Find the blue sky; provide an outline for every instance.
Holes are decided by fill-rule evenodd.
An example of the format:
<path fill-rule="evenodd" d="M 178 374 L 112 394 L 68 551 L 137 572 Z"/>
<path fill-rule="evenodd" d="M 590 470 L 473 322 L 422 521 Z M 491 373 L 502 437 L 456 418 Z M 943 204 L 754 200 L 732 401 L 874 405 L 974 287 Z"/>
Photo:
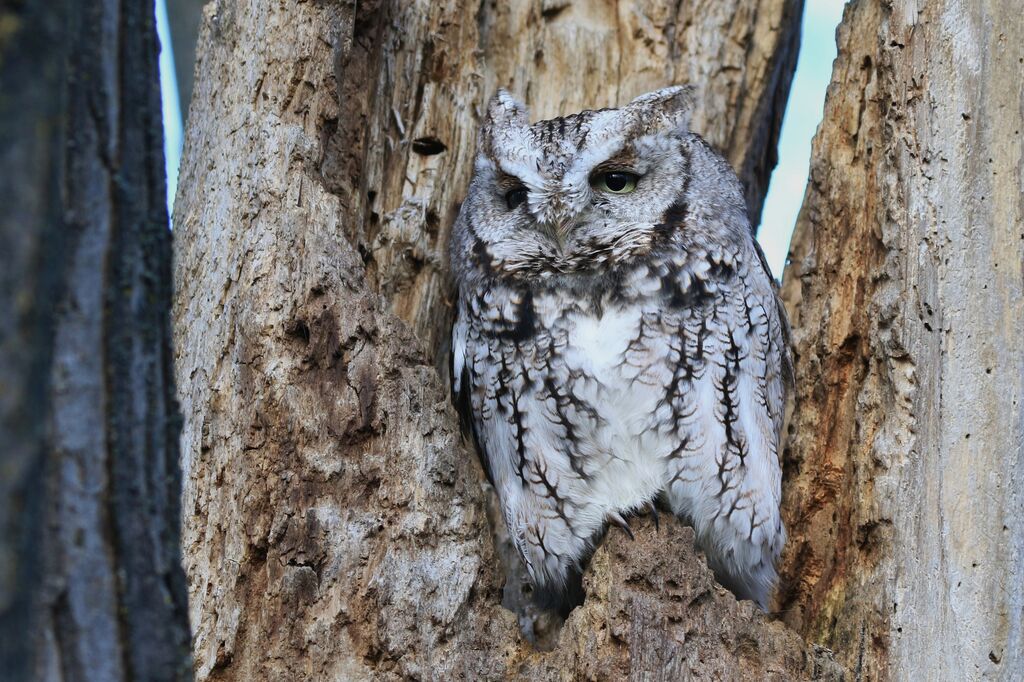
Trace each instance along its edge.
<path fill-rule="evenodd" d="M 182 113 L 178 93 L 166 6 L 166 0 L 156 0 L 156 11 L 158 35 L 161 47 L 159 62 L 165 142 L 165 158 L 167 178 L 167 202 L 169 211 L 172 206 L 177 184 L 177 180 L 183 141 L 183 126 Z"/>
<path fill-rule="evenodd" d="M 822 117 L 826 89 L 831 76 L 832 64 L 836 54 L 835 30 L 841 18 L 845 0 L 807 0 L 802 26 L 802 44 L 780 138 L 779 163 L 772 176 L 764 208 L 758 237 L 775 277 L 781 278 L 790 239 L 801 205 L 807 178 L 812 138 Z M 160 66 L 167 172 L 168 206 L 172 205 L 176 186 L 183 139 L 182 128 L 182 114 L 174 71 L 165 0 L 156 0 L 158 31 L 161 44 Z"/>
<path fill-rule="evenodd" d="M 802 26 L 802 41 L 796 70 L 782 128 L 778 154 L 779 162 L 772 175 L 763 211 L 758 237 L 774 275 L 781 279 L 790 240 L 802 202 L 808 174 L 812 138 L 822 118 L 826 91 L 829 82 L 836 53 L 835 30 L 841 19 L 845 0 L 807 0 Z"/>

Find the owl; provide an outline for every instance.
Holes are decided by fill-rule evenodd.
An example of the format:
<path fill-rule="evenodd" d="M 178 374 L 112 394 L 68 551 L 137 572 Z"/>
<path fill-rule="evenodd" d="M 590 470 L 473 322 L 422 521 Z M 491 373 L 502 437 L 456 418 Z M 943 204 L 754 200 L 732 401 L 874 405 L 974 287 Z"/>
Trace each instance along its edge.
<path fill-rule="evenodd" d="M 498 496 L 507 528 L 538 593 L 565 598 L 610 523 L 628 530 L 628 516 L 665 507 L 695 528 L 697 540 L 720 583 L 766 610 L 777 578 L 775 564 L 786 538 L 780 515 L 781 476 L 779 446 L 786 388 L 791 376 L 787 323 L 768 266 L 750 231 L 741 185 L 727 162 L 687 126 L 693 99 L 690 87 L 671 87 L 640 96 L 621 108 L 589 111 L 530 124 L 526 107 L 502 90 L 491 100 L 480 132 L 472 181 L 453 230 L 449 257 L 459 296 L 452 336 L 452 394 Z"/>

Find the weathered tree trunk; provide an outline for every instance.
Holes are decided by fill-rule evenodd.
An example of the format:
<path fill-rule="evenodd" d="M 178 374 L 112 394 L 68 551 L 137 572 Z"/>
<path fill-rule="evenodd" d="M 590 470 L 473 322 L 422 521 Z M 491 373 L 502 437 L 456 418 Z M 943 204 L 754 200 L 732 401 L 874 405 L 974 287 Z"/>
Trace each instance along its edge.
<path fill-rule="evenodd" d="M 702 88 L 694 125 L 729 156 L 745 180 L 753 213 L 760 206 L 798 43 L 799 0 L 736 0 L 729 2 L 471 2 L 464 0 L 373 3 L 218 1 L 206 7 L 175 218 L 177 371 L 184 411 L 184 542 L 199 679 L 492 679 L 518 675 L 560 679 L 636 677 L 793 678 L 839 674 L 826 655 L 814 653 L 793 633 L 715 586 L 686 529 L 640 527 L 635 545 L 613 535 L 598 552 L 586 577 L 588 601 L 571 615 L 553 652 L 537 653 L 520 635 L 513 615 L 500 607 L 503 578 L 486 517 L 487 495 L 475 457 L 460 440 L 442 368 L 451 314 L 443 250 L 470 171 L 479 110 L 496 84 L 508 84 L 534 108 L 535 115 L 613 104 L 670 82 L 690 81 Z"/>
<path fill-rule="evenodd" d="M 5 3 L 0 10 L 0 251 L 5 259 L 0 272 L 0 668 L 5 679 L 96 680 L 191 678 L 184 574 L 179 560 L 178 432 L 170 349 L 170 239 L 166 214 L 156 42 L 152 3 L 94 0 L 87 2 Z"/>
<path fill-rule="evenodd" d="M 784 283 L 795 329 L 797 390 L 785 463 L 785 516 L 790 530 L 785 575 L 784 619 L 811 639 L 831 646 L 855 674 L 870 679 L 1024 679 L 1024 227 L 1024 135 L 1024 20 L 1016 0 L 968 0 L 964 2 L 860 1 L 847 6 L 824 121 L 815 140 L 810 181 Z"/>

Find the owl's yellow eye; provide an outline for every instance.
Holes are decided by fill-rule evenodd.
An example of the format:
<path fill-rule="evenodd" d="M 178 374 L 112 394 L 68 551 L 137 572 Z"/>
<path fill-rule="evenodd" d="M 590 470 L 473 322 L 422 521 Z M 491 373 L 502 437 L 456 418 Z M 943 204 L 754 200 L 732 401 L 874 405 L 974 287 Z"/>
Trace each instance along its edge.
<path fill-rule="evenodd" d="M 624 171 L 610 171 L 598 173 L 594 175 L 591 180 L 591 185 L 598 190 L 615 194 L 627 194 L 633 192 L 636 188 L 639 177 L 635 174 Z"/>

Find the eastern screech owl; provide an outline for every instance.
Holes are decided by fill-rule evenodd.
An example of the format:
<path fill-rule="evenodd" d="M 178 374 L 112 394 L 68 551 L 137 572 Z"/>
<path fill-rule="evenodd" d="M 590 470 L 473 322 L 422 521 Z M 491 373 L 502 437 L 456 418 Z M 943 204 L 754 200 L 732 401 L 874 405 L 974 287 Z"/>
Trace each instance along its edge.
<path fill-rule="evenodd" d="M 698 540 L 719 580 L 739 596 L 767 608 L 776 578 L 775 562 L 786 538 L 779 512 L 781 475 L 778 452 L 786 386 L 791 374 L 785 320 L 766 261 L 752 237 L 740 183 L 726 161 L 688 127 L 691 89 L 673 86 L 640 97 L 621 108 L 585 112 L 530 124 L 526 108 L 502 90 L 490 103 L 481 132 L 472 183 L 454 228 L 450 256 L 459 296 L 452 351 L 453 393 L 499 497 L 510 534 L 540 594 L 563 594 L 611 522 L 627 528 L 625 517 L 661 502 L 695 528 Z"/>

